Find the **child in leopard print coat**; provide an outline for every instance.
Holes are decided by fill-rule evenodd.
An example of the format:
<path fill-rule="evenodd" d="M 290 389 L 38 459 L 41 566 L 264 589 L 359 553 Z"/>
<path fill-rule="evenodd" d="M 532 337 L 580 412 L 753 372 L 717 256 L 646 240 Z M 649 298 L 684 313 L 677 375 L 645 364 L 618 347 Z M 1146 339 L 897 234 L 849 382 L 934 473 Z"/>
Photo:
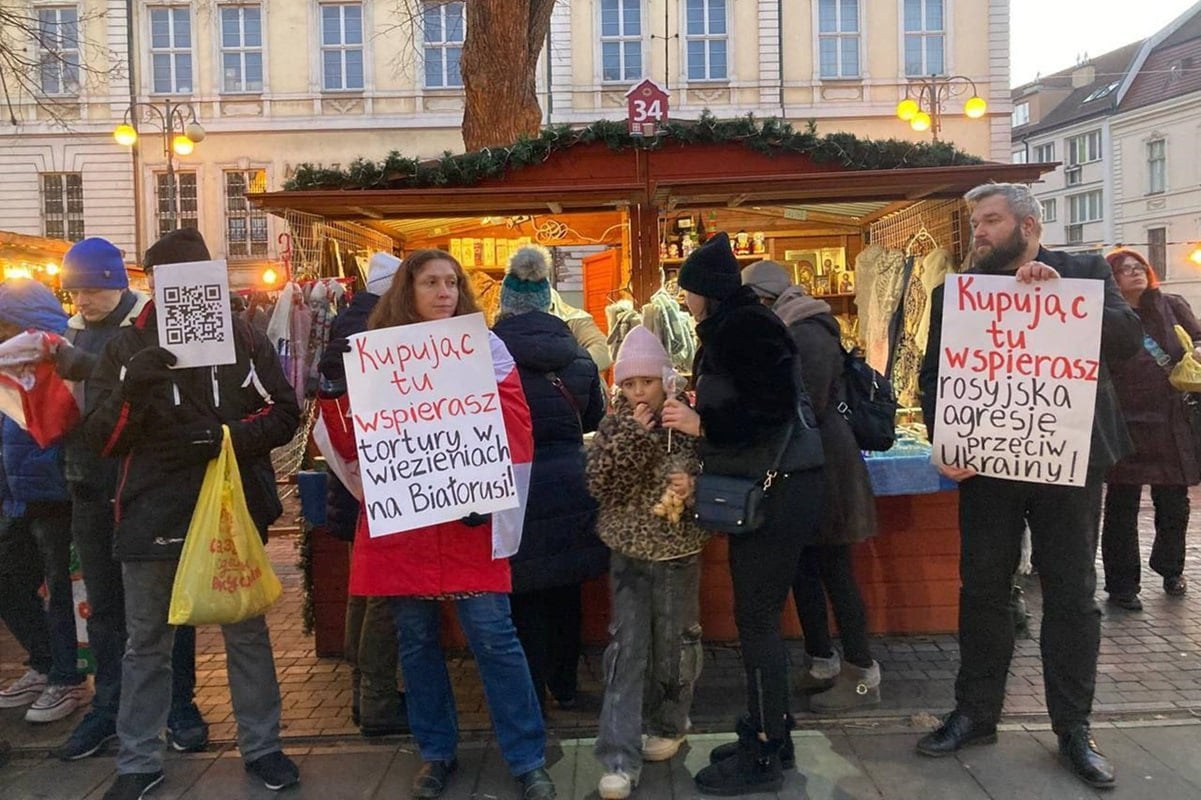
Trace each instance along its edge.
<path fill-rule="evenodd" d="M 598 535 L 612 550 L 610 573 L 613 603 L 610 643 L 604 654 L 605 693 L 594 754 L 606 769 L 597 789 L 601 798 L 626 798 L 638 781 L 643 762 L 669 759 L 678 751 L 690 726 L 690 706 L 703 659 L 699 618 L 700 552 L 709 534 L 694 524 L 690 510 L 695 475 L 700 471 L 693 437 L 662 428 L 657 419 L 666 397 L 665 376 L 674 377 L 668 355 L 656 336 L 640 325 L 629 332 L 618 354 L 613 373 L 621 392 L 601 424 L 589 451 L 587 473 L 589 489 L 599 502 Z M 644 746 L 641 739 L 644 712 L 648 738 Z"/>

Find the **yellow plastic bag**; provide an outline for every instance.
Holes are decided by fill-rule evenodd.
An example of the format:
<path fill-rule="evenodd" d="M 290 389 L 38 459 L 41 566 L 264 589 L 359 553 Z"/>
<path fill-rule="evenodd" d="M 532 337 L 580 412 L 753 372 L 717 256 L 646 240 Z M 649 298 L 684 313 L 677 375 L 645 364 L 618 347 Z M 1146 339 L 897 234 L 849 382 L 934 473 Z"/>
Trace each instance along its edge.
<path fill-rule="evenodd" d="M 189 527 L 175 576 L 168 621 L 173 625 L 230 624 L 262 615 L 281 596 L 282 587 L 269 562 L 257 528 L 248 510 L 238 467 L 227 426 L 223 426 L 223 444 L 219 456 L 209 462 Z"/>
<path fill-rule="evenodd" d="M 1169 375 L 1169 381 L 1174 388 L 1182 392 L 1201 392 L 1201 364 L 1194 354 L 1194 344 L 1192 339 L 1183 327 L 1175 324 L 1174 330 L 1185 354 L 1183 358 L 1172 369 Z"/>

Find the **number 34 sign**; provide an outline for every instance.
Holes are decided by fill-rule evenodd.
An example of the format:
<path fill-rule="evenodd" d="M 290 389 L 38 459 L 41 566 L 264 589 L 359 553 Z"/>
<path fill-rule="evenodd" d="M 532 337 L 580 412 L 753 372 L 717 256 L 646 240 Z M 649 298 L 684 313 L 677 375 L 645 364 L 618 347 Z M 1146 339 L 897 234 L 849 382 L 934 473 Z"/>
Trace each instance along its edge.
<path fill-rule="evenodd" d="M 658 127 L 668 120 L 669 99 L 670 93 L 650 78 L 645 78 L 626 92 L 628 130 L 632 136 L 652 136 L 656 134 Z"/>

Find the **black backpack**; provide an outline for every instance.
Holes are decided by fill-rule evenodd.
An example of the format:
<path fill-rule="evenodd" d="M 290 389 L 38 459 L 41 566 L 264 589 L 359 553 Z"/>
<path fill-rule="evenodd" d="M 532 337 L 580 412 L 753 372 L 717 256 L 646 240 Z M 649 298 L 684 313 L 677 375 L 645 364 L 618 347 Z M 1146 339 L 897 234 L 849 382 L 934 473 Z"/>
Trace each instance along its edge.
<path fill-rule="evenodd" d="M 891 448 L 895 441 L 895 421 L 898 405 L 894 389 L 890 381 L 874 369 L 866 362 L 860 349 L 847 350 L 843 347 L 843 373 L 844 399 L 836 408 L 849 424 L 861 450 L 874 451 L 885 451 Z"/>

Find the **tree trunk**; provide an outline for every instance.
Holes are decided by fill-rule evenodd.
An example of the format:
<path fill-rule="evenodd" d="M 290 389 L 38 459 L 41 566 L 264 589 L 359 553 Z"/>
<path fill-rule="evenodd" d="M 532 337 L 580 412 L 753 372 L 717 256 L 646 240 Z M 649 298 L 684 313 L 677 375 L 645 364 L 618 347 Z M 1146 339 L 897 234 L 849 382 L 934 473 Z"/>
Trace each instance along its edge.
<path fill-rule="evenodd" d="M 462 130 L 467 151 L 515 143 L 520 136 L 536 136 L 541 128 L 542 114 L 536 92 L 536 73 L 538 58 L 546 39 L 555 0 L 470 0 L 466 5 L 466 33 L 461 60 L 461 69 L 466 97 Z"/>

